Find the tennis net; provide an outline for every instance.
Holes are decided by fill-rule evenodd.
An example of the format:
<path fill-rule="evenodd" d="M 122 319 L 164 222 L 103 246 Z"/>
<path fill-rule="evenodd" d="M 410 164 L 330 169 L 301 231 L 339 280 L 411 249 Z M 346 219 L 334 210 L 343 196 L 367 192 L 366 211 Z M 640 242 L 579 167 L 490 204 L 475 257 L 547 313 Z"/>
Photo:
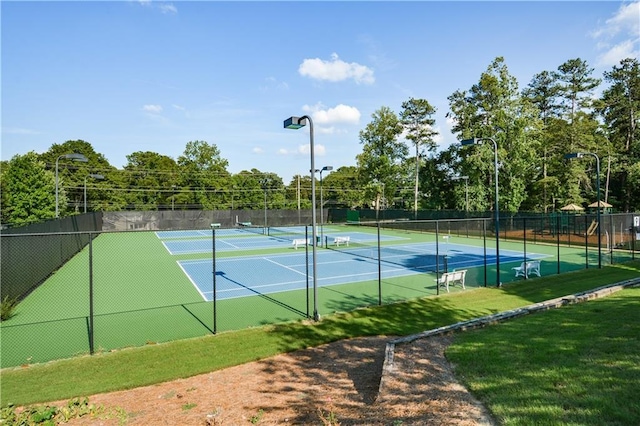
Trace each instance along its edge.
<path fill-rule="evenodd" d="M 267 234 L 272 237 L 286 241 L 301 240 L 307 239 L 311 238 L 311 236 L 305 227 L 269 227 L 267 230 Z"/>
<path fill-rule="evenodd" d="M 255 234 L 265 235 L 265 229 L 263 226 L 255 225 L 251 224 L 251 222 L 238 222 L 238 227 L 244 231 L 249 232 Z"/>
<path fill-rule="evenodd" d="M 344 241 L 329 236 L 325 238 L 325 247 L 330 250 L 347 255 L 374 260 L 397 266 L 422 272 L 434 272 L 438 270 L 442 271 L 445 267 L 446 257 L 444 254 L 437 254 L 420 244 L 386 245 L 381 245 L 379 240 L 375 239 L 370 241 L 359 241 L 351 239 Z"/>

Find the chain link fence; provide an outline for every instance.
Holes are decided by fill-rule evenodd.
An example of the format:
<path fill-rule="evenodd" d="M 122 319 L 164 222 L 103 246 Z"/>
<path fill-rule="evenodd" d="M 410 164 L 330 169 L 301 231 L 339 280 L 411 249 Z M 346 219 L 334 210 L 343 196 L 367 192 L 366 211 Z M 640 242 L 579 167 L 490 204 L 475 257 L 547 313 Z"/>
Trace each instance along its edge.
<path fill-rule="evenodd" d="M 324 223 L 316 228 L 316 241 L 311 226 L 275 226 L 263 226 L 262 222 L 226 227 L 219 216 L 204 215 L 187 217 L 176 230 L 174 217 L 159 230 L 103 231 L 92 217 L 89 231 L 6 233 L 2 235 L 1 297 L 20 300 L 11 317 L 0 324 L 2 368 L 215 334 L 220 332 L 314 317 L 315 313 L 323 315 L 463 290 L 459 275 L 464 271 L 464 289 L 487 286 L 533 278 L 516 274 L 524 262 L 537 261 L 542 276 L 634 260 L 640 251 L 637 241 L 640 227 L 633 222 L 638 214 L 603 215 L 600 230 L 593 215 L 503 218 L 496 237 L 494 220 L 483 218 L 418 221 L 406 220 L 369 221 L 358 224 Z M 295 217 L 281 217 L 281 223 L 298 223 Z M 114 223 L 106 215 L 104 228 Z M 443 277 L 455 278 L 459 279 L 444 283 Z"/>

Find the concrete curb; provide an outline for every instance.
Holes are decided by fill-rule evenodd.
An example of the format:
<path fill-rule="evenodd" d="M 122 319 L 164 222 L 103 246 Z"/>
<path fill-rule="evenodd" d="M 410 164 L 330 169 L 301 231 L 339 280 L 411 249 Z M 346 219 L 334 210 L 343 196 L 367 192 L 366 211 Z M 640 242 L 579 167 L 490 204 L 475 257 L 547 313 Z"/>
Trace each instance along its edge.
<path fill-rule="evenodd" d="M 540 311 L 558 308 L 563 306 L 587 301 L 607 296 L 626 288 L 640 286 L 640 277 L 625 281 L 601 287 L 591 290 L 557 298 L 515 309 L 460 322 L 415 334 L 394 339 L 387 342 L 385 352 L 385 359 L 383 364 L 381 378 L 378 393 L 378 398 L 382 393 L 386 383 L 385 377 L 393 371 L 394 365 L 395 345 L 410 343 L 416 340 L 444 334 L 478 328 L 495 323 L 519 317 Z"/>

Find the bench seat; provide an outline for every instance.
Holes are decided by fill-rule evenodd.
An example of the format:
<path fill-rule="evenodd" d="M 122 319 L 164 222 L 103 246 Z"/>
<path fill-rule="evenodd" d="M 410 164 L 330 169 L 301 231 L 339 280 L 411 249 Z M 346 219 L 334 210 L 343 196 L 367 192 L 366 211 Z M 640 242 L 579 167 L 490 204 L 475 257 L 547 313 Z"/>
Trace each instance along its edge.
<path fill-rule="evenodd" d="M 337 247 L 338 246 L 342 243 L 346 244 L 347 246 L 349 245 L 350 237 L 351 236 L 338 236 L 334 238 L 334 243 Z"/>
<path fill-rule="evenodd" d="M 521 276 L 527 278 L 531 275 L 536 275 L 539 277 L 541 276 L 540 271 L 540 261 L 529 261 L 525 262 L 522 262 L 520 266 L 512 268 L 515 272 L 515 277 Z"/>
<path fill-rule="evenodd" d="M 449 292 L 449 286 L 452 286 L 458 284 L 465 290 L 465 282 L 466 274 L 467 270 L 460 270 L 458 271 L 446 272 L 442 274 L 440 278 L 436 280 L 438 285 L 446 288 L 447 292 Z"/>
<path fill-rule="evenodd" d="M 310 241 L 306 239 L 302 238 L 303 239 L 293 239 L 292 242 L 294 249 L 297 249 L 299 245 L 306 245 L 310 244 Z"/>

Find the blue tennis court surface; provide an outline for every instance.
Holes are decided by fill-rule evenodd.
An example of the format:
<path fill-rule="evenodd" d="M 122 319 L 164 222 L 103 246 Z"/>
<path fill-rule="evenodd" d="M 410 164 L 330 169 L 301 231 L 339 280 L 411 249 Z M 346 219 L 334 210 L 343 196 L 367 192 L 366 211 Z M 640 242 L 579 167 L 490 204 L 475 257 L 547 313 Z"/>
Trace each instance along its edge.
<path fill-rule="evenodd" d="M 216 231 L 216 251 L 258 250 L 262 249 L 293 248 L 293 239 L 305 238 L 305 234 L 278 234 L 271 236 L 252 234 L 247 235 L 247 231 L 231 229 Z M 167 251 L 173 255 L 197 253 L 211 253 L 213 244 L 211 231 L 166 231 L 157 233 Z M 332 232 L 329 237 L 344 236 L 349 236 L 352 242 L 371 243 L 377 241 L 377 235 L 359 232 L 348 232 L 338 233 Z M 381 241 L 399 241 L 405 238 L 387 236 L 380 236 Z M 224 238 L 218 238 L 218 233 L 225 231 L 229 231 Z M 209 238 L 196 238 L 205 236 Z M 305 246 L 301 246 L 302 252 Z M 307 239 L 311 240 L 310 234 Z"/>
<path fill-rule="evenodd" d="M 307 284 L 307 266 L 304 249 L 288 254 L 281 254 L 265 256 L 251 256 L 216 259 L 216 296 L 218 300 L 305 289 Z M 374 280 L 378 277 L 377 247 L 356 247 L 338 251 L 321 249 L 317 253 L 317 283 L 320 287 Z M 436 260 L 435 243 L 417 243 L 381 247 L 381 272 L 383 278 L 389 278 L 421 274 L 434 271 Z M 200 260 L 178 261 L 179 265 L 205 300 L 213 300 L 212 259 Z M 482 248 L 456 244 L 448 244 L 447 256 L 448 270 L 476 267 L 484 265 L 484 252 Z M 515 262 L 523 259 L 523 253 L 515 251 L 501 250 L 500 259 L 502 263 Z M 495 251 L 487 249 L 487 263 L 495 264 Z M 434 286 L 432 276 L 425 277 L 424 286 Z M 539 259 L 546 256 L 541 254 L 527 253 L 529 259 Z M 438 258 L 439 270 L 443 269 L 443 254 L 440 250 Z M 312 276 L 312 262 L 309 258 L 309 276 Z"/>

